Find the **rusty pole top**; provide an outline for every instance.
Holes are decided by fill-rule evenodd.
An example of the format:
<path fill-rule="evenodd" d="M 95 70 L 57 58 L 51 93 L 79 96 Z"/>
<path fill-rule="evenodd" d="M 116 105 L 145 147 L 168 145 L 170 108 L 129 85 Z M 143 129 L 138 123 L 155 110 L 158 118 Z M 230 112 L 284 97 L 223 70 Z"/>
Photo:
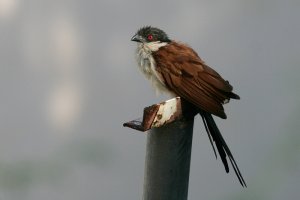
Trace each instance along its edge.
<path fill-rule="evenodd" d="M 148 130 L 152 128 L 157 128 L 170 123 L 179 119 L 180 119 L 185 116 L 186 111 L 187 112 L 192 113 L 189 111 L 192 111 L 190 105 L 186 107 L 186 103 L 179 98 L 181 97 L 177 97 L 172 99 L 144 108 L 144 110 L 143 117 L 138 119 L 127 122 L 122 125 L 125 127 L 127 127 L 135 129 L 143 132 Z"/>

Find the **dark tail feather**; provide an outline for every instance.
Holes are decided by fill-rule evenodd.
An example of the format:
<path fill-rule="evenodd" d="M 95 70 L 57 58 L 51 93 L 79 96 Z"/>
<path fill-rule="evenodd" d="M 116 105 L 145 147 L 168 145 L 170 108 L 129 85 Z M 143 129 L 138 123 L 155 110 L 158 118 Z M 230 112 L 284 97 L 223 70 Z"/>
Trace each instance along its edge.
<path fill-rule="evenodd" d="M 239 181 L 243 187 L 247 187 L 245 182 L 232 154 L 226 143 L 219 130 L 211 114 L 204 111 L 200 111 L 200 114 L 203 120 L 204 124 L 215 154 L 215 156 L 217 156 L 216 151 L 214 145 L 212 141 L 214 141 L 217 149 L 218 151 L 227 173 L 229 172 L 228 161 L 227 163 L 226 155 L 227 155 L 235 172 L 237 176 Z"/>

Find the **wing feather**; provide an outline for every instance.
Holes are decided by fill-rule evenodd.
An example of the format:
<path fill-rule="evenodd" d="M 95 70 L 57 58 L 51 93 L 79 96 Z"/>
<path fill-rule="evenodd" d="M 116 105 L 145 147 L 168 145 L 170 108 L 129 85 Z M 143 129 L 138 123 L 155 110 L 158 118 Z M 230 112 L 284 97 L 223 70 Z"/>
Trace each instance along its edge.
<path fill-rule="evenodd" d="M 232 86 L 215 71 L 204 63 L 200 58 L 195 51 L 186 45 L 175 42 L 171 42 L 169 45 L 162 47 L 157 51 L 153 53 L 154 58 L 156 62 L 156 70 L 162 76 L 166 86 L 175 93 L 203 110 L 213 114 L 222 118 L 226 118 L 226 115 L 224 111 L 223 104 L 231 98 L 238 98 L 240 97 L 232 92 Z"/>

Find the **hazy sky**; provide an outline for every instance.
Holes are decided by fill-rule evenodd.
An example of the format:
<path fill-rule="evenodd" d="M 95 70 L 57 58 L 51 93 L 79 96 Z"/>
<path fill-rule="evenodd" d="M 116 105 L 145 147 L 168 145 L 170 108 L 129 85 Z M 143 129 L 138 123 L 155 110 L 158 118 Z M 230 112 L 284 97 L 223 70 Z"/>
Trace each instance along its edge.
<path fill-rule="evenodd" d="M 145 1 L 131 0 L 125 1 L 59 0 L 0 0 L 0 132 L 0 199 L 10 200 L 61 199 L 101 199 L 105 200 L 128 199 L 141 199 L 142 195 L 146 134 L 122 127 L 123 122 L 140 117 L 144 107 L 165 100 L 167 96 L 156 96 L 154 91 L 137 68 L 134 58 L 135 43 L 129 41 L 139 27 L 151 24 L 165 30 L 171 38 L 187 43 L 195 49 L 206 63 L 217 71 L 234 86 L 234 91 L 242 97 L 240 101 L 231 101 L 225 108 L 228 120 L 215 119 L 234 155 L 248 185 L 247 189 L 241 188 L 233 172 L 226 174 L 220 160 L 216 161 L 200 118 L 195 119 L 194 136 L 190 177 L 189 199 L 267 199 L 278 200 L 299 198 L 300 172 L 300 147 L 299 142 L 300 92 L 299 69 L 300 1 L 259 0 L 249 1 L 228 0 L 172 1 Z"/>

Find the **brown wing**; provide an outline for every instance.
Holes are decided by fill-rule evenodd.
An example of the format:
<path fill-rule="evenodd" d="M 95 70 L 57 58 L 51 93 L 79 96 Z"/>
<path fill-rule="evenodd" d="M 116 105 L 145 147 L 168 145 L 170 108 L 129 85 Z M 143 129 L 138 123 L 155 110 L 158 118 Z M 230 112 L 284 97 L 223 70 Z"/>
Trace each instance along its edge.
<path fill-rule="evenodd" d="M 167 87 L 179 96 L 192 103 L 203 110 L 225 119 L 226 115 L 224 111 L 223 104 L 231 98 L 238 99 L 240 97 L 232 92 L 232 86 L 226 81 L 215 71 L 205 64 L 199 57 L 195 51 L 186 45 L 175 42 L 171 42 L 169 45 L 162 47 L 157 51 L 153 53 L 154 58 L 156 62 L 157 71 L 159 72 Z"/>

